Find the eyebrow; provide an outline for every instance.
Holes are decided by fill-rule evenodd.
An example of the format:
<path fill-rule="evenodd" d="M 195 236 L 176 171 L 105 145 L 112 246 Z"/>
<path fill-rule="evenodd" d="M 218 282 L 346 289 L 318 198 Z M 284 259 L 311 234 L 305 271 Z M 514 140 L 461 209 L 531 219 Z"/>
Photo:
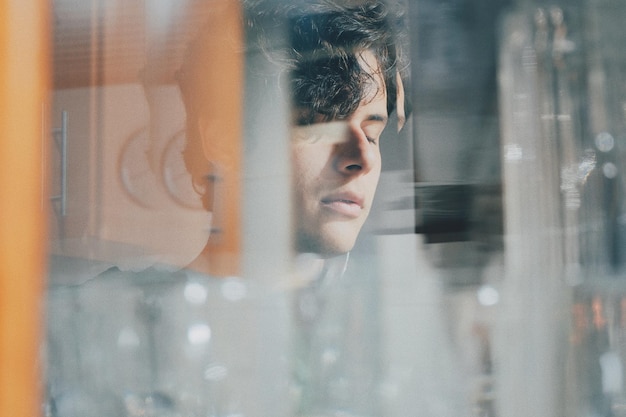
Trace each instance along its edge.
<path fill-rule="evenodd" d="M 366 119 L 366 121 L 379 121 L 385 123 L 387 123 L 388 119 L 388 117 L 380 114 L 370 114 Z"/>

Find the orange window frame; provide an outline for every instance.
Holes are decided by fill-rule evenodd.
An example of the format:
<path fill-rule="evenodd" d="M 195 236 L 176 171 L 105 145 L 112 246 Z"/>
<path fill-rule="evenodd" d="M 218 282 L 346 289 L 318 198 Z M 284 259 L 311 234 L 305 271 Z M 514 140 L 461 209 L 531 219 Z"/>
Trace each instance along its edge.
<path fill-rule="evenodd" d="M 50 65 L 50 48 L 49 3 L 43 0 L 0 0 L 0 148 L 0 211 L 0 416 L 29 417 L 41 415 L 41 366 L 40 359 L 43 297 L 46 257 L 46 220 L 45 159 L 44 137 L 45 116 L 44 107 L 48 101 Z"/>

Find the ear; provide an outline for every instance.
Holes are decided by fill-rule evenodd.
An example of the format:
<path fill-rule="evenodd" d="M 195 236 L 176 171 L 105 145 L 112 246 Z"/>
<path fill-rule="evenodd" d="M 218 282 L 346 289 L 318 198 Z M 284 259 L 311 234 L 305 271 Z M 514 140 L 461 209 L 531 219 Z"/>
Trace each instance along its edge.
<path fill-rule="evenodd" d="M 199 117 L 197 120 L 197 130 L 199 134 L 199 138 L 201 143 L 201 148 L 203 152 L 205 159 L 209 161 L 215 157 L 213 149 L 218 146 L 214 143 L 219 140 L 216 130 L 215 122 L 212 121 L 210 117 Z"/>
<path fill-rule="evenodd" d="M 202 143 L 202 150 L 206 159 L 221 169 L 238 171 L 240 169 L 241 149 L 241 128 L 239 119 L 206 116 L 198 119 L 197 125 L 200 139 Z"/>
<path fill-rule="evenodd" d="M 241 254 L 241 179 L 242 175 L 241 171 L 242 149 L 239 131 L 235 125 L 229 129 L 229 123 L 222 118 L 214 117 L 199 118 L 197 127 L 202 146 L 203 155 L 213 170 L 210 180 L 212 184 L 211 193 L 206 193 L 207 197 L 206 205 L 210 207 L 212 214 L 211 236 L 204 253 L 207 257 L 207 270 L 211 275 L 224 276 L 238 275 L 240 267 L 239 262 Z"/>
<path fill-rule="evenodd" d="M 401 130 L 406 122 L 405 97 L 405 91 L 402 78 L 399 71 L 396 74 L 396 87 L 397 91 L 396 98 L 396 109 L 398 124 L 397 128 L 398 132 Z"/>

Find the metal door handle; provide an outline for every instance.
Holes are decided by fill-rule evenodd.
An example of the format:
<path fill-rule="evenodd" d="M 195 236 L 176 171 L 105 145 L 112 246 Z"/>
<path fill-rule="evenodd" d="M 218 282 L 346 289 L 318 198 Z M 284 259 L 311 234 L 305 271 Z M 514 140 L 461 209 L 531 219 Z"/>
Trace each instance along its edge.
<path fill-rule="evenodd" d="M 60 172 L 60 194 L 51 197 L 51 201 L 59 201 L 59 207 L 58 212 L 60 216 L 65 217 L 67 213 L 67 153 L 68 137 L 67 133 L 68 123 L 68 112 L 64 110 L 62 113 L 62 117 L 61 128 L 53 128 L 53 137 L 60 153 L 60 163 L 61 167 Z"/>

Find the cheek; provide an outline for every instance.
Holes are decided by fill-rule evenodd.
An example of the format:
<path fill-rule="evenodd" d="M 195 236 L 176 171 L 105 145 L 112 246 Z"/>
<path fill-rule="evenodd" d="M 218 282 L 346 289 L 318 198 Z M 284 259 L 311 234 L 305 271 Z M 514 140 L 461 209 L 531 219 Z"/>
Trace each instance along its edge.
<path fill-rule="evenodd" d="M 293 145 L 291 155 L 292 174 L 295 182 L 298 183 L 308 183 L 320 177 L 323 170 L 329 160 L 328 151 L 322 147 L 309 145 Z"/>
<path fill-rule="evenodd" d="M 300 186 L 306 176 L 306 174 L 309 170 L 306 158 L 302 158 L 302 153 L 297 150 L 298 149 L 293 149 L 291 155 L 291 169 L 292 181 L 296 186 L 296 193 Z"/>
<path fill-rule="evenodd" d="M 311 193 L 312 182 L 314 182 L 315 174 L 312 162 L 306 155 L 306 150 L 300 149 L 301 147 L 295 146 L 292 148 L 291 159 L 292 191 L 292 195 L 295 200 L 296 206 L 301 208 L 305 206 L 305 197 Z"/>
<path fill-rule="evenodd" d="M 379 182 L 381 170 L 381 165 L 379 162 L 378 165 L 372 169 L 372 170 L 368 179 L 369 188 L 370 192 L 370 198 L 373 200 L 377 187 L 377 186 Z"/>

